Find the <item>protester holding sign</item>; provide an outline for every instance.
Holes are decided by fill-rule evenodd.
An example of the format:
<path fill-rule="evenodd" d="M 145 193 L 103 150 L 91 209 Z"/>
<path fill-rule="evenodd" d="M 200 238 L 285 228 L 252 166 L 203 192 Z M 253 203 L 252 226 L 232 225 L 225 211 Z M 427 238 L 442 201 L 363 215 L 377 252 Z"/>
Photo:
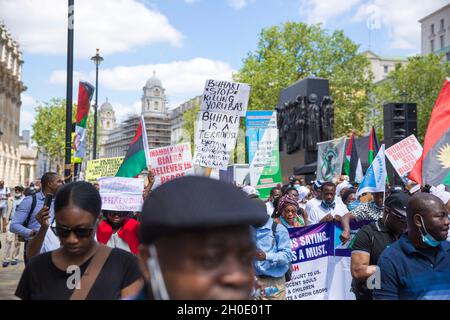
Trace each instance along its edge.
<path fill-rule="evenodd" d="M 353 279 L 352 284 L 352 288 L 357 300 L 372 300 L 372 289 L 368 289 L 367 282 L 368 278 L 375 274 L 379 258 L 383 251 L 400 237 L 403 232 L 406 231 L 406 206 L 411 197 L 406 193 L 401 192 L 392 194 L 386 199 L 385 204 L 383 217 L 377 221 L 362 227 L 358 232 L 351 247 L 352 251 L 351 260 L 351 270 Z"/>
<path fill-rule="evenodd" d="M 44 299 L 59 300 L 92 300 L 114 300 L 137 294 L 142 287 L 142 277 L 138 265 L 136 257 L 129 253 L 119 249 L 111 249 L 105 246 L 97 244 L 94 238 L 96 224 L 101 208 L 101 199 L 97 190 L 90 184 L 86 182 L 75 182 L 66 185 L 59 190 L 56 196 L 54 208 L 56 224 L 52 229 L 61 241 L 61 248 L 54 251 L 42 254 L 32 259 L 22 274 L 15 295 L 24 300 L 40 300 Z"/>
<path fill-rule="evenodd" d="M 446 241 L 450 223 L 448 212 L 440 199 L 433 195 L 426 193 L 417 193 L 411 199 L 406 207 L 408 233 L 403 235 L 399 240 L 384 251 L 381 256 L 378 264 L 380 268 L 381 282 L 379 288 L 375 288 L 373 295 L 375 299 L 410 300 L 450 299 L 450 243 Z"/>

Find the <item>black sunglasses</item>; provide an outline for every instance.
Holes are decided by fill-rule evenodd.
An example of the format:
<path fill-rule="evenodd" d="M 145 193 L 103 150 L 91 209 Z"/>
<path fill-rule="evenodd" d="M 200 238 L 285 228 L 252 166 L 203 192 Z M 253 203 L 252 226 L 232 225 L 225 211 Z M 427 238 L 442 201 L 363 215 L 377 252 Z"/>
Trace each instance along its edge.
<path fill-rule="evenodd" d="M 69 237 L 70 233 L 73 232 L 77 238 L 85 238 L 91 236 L 92 232 L 95 228 L 70 228 L 59 226 L 52 226 L 51 228 L 54 233 L 60 238 L 65 238 Z"/>

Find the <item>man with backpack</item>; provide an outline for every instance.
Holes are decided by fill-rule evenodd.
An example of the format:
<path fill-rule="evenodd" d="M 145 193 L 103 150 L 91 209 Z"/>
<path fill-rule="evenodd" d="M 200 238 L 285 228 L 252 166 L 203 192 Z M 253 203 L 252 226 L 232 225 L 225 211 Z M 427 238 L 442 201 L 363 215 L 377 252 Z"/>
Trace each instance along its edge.
<path fill-rule="evenodd" d="M 288 230 L 283 226 L 274 221 L 269 216 L 267 222 L 262 226 L 255 229 L 256 245 L 257 249 L 256 258 L 253 263 L 257 280 L 258 292 L 255 299 L 272 300 L 286 300 L 286 290 L 285 283 L 291 279 L 285 277 L 290 277 L 290 271 L 292 258 L 291 251 L 291 244 Z"/>
<path fill-rule="evenodd" d="M 41 181 L 42 187 L 41 191 L 26 197 L 20 204 L 11 222 L 10 227 L 11 232 L 19 235 L 19 239 L 25 242 L 24 257 L 25 264 L 27 263 L 26 250 L 27 244 L 39 230 L 41 226 L 37 220 L 36 215 L 43 210 L 47 210 L 44 205 L 46 197 L 50 194 L 55 195 L 57 191 L 63 184 L 63 179 L 57 174 L 52 172 L 48 172 L 43 175 Z M 54 216 L 53 203 L 51 203 L 49 211 L 50 221 L 52 221 Z"/>

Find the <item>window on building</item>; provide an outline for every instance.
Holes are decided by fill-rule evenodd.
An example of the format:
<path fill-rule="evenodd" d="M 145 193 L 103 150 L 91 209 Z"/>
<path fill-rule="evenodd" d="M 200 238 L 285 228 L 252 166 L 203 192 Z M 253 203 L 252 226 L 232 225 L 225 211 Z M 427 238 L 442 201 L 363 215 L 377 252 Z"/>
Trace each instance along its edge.
<path fill-rule="evenodd" d="M 387 74 L 389 70 L 389 69 L 388 65 L 384 65 L 384 73 Z"/>
<path fill-rule="evenodd" d="M 441 19 L 440 22 L 440 31 L 444 31 L 445 30 L 444 25 L 444 19 Z"/>
<path fill-rule="evenodd" d="M 444 35 L 441 35 L 440 38 L 440 49 L 443 49 L 444 47 Z"/>
<path fill-rule="evenodd" d="M 435 34 L 434 33 L 434 24 L 431 24 L 431 35 Z"/>
<path fill-rule="evenodd" d="M 433 52 L 434 52 L 434 40 L 430 40 L 430 51 Z"/>
<path fill-rule="evenodd" d="M 446 55 L 447 61 L 449 61 L 450 63 L 450 52 L 447 52 Z"/>

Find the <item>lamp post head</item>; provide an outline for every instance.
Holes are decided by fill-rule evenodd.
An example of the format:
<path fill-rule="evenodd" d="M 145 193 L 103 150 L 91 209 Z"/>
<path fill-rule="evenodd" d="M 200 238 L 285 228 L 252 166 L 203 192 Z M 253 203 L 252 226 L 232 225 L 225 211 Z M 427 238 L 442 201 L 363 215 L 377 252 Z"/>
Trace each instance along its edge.
<path fill-rule="evenodd" d="M 96 66 L 100 65 L 100 63 L 104 60 L 103 57 L 101 57 L 99 53 L 99 49 L 97 47 L 96 51 L 96 55 L 92 57 L 91 58 L 91 59 L 94 63 Z"/>

